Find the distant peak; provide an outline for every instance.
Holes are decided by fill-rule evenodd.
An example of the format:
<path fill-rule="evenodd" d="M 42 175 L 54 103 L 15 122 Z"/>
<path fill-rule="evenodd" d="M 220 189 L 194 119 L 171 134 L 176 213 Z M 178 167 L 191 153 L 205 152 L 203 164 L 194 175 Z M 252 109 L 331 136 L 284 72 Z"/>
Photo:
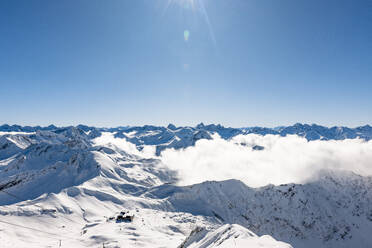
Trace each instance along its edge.
<path fill-rule="evenodd" d="M 171 124 L 168 124 L 167 128 L 171 130 L 174 130 L 178 128 L 173 124 L 169 123 Z"/>
<path fill-rule="evenodd" d="M 205 126 L 203 122 L 202 122 L 195 127 L 199 129 L 201 128 L 204 128 Z"/>

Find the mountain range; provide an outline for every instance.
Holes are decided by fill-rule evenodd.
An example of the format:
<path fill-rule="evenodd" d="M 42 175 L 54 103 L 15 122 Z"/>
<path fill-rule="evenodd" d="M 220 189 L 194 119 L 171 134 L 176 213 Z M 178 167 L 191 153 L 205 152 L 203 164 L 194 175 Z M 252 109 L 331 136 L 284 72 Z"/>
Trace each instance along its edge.
<path fill-rule="evenodd" d="M 148 126 L 137 127 L 99 128 L 80 125 L 75 127 L 29 127 L 2 125 L 0 131 L 0 247 L 178 247 L 182 248 L 233 247 L 297 247 L 301 248 L 320 247 L 372 247 L 372 178 L 345 171 L 324 170 L 316 177 L 302 184 L 267 185 L 263 187 L 253 188 L 238 180 L 208 181 L 198 184 L 183 186 L 177 184 L 177 172 L 168 168 L 159 155 L 167 148 L 181 149 L 192 146 L 201 139 L 213 139 L 215 134 L 227 140 L 238 135 L 256 134 L 263 135 L 297 135 L 305 138 L 310 142 L 314 140 L 337 140 L 358 138 L 368 141 L 372 138 L 372 127 L 368 126 L 354 128 L 338 127 L 329 128 L 316 125 L 296 124 L 288 127 L 272 128 L 226 128 L 220 125 L 208 125 L 200 124 L 195 127 L 177 127 L 171 124 L 166 127 Z M 135 218 L 130 222 L 115 221 L 120 212 L 126 212 Z M 140 152 L 148 146 L 155 147 L 155 154 L 149 156 Z M 265 147 L 251 147 L 258 152 Z"/>

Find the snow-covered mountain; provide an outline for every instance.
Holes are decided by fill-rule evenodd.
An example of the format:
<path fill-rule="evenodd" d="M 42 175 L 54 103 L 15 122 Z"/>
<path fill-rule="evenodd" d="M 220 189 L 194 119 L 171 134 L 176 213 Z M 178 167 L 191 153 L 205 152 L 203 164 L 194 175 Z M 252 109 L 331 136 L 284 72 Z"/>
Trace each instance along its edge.
<path fill-rule="evenodd" d="M 0 247 L 55 247 L 61 243 L 61 247 L 254 247 L 341 247 L 372 247 L 372 239 L 369 234 L 372 229 L 372 178 L 364 177 L 348 172 L 323 171 L 312 180 L 302 184 L 273 185 L 257 188 L 251 188 L 236 180 L 209 182 L 187 186 L 177 186 L 177 172 L 170 170 L 158 155 L 166 148 L 179 149 L 194 145 L 199 139 L 212 139 L 216 134 L 227 140 L 239 134 L 264 132 L 282 135 L 297 134 L 312 140 L 319 133 L 319 139 L 341 139 L 358 137 L 368 140 L 372 135 L 370 126 L 353 129 L 341 128 L 329 129 L 318 126 L 297 125 L 278 129 L 243 129 L 225 128 L 219 125 L 199 125 L 195 127 L 156 127 L 152 126 L 106 129 L 83 126 L 60 128 L 53 126 L 45 128 L 36 127 L 0 126 Z M 116 222 L 115 217 L 122 211 L 128 211 L 135 216 L 132 222 Z M 150 155 L 145 151 L 153 147 L 155 154 Z"/>
<path fill-rule="evenodd" d="M 261 235 L 268 234 L 279 240 L 283 240 L 292 244 L 296 247 L 369 247 L 371 243 L 369 235 L 372 228 L 372 178 L 359 176 L 351 173 L 338 173 L 326 171 L 317 180 L 304 184 L 290 184 L 277 186 L 271 185 L 260 188 L 250 188 L 238 180 L 232 180 L 220 182 L 210 182 L 184 187 L 178 187 L 166 185 L 158 187 L 146 193 L 147 197 L 165 199 L 164 206 L 168 211 L 178 211 L 187 212 L 197 215 L 213 216 L 222 223 L 234 223 L 244 226 L 255 233 Z"/>
<path fill-rule="evenodd" d="M 239 225 L 235 224 L 226 224 L 215 230 L 208 230 L 204 228 L 197 228 L 192 231 L 189 236 L 178 248 L 189 248 L 196 247 L 200 248 L 217 247 L 223 248 L 236 247 L 250 247 L 255 248 L 264 247 L 291 248 L 291 246 L 285 243 L 276 241 L 271 237 L 266 235 L 259 237 L 252 232 L 245 228 Z"/>
<path fill-rule="evenodd" d="M 331 127 L 327 127 L 314 124 L 311 125 L 298 123 L 291 126 L 283 126 L 275 128 L 256 127 L 240 128 L 232 128 L 214 124 L 206 125 L 201 123 L 194 127 L 180 127 L 170 124 L 166 127 L 148 125 L 135 127 L 125 126 L 113 128 L 99 128 L 82 125 L 78 125 L 77 128 L 85 132 L 92 132 L 96 135 L 103 131 L 112 132 L 118 132 L 117 136 L 132 138 L 132 142 L 139 145 L 148 144 L 161 144 L 174 141 L 174 137 L 182 138 L 191 134 L 195 135 L 197 132 L 201 132 L 199 137 L 203 137 L 207 138 L 206 131 L 210 134 L 217 133 L 224 139 L 228 139 L 240 134 L 247 134 L 251 133 L 263 135 L 270 134 L 285 136 L 291 134 L 295 134 L 310 140 L 337 140 L 359 138 L 367 140 L 372 140 L 372 127 L 369 125 L 353 128 L 339 126 Z M 25 132 L 48 131 L 54 131 L 67 128 L 59 128 L 53 125 L 45 127 L 35 126 L 36 127 L 3 124 L 0 128 L 0 132 Z M 189 142 L 192 144 L 192 138 Z M 174 146 L 177 147 L 176 143 Z"/>

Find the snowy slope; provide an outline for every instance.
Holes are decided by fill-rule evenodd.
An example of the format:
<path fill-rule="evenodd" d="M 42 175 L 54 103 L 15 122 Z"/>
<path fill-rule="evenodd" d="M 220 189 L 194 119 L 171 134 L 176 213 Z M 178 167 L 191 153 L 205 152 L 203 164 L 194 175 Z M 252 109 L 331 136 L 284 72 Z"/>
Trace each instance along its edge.
<path fill-rule="evenodd" d="M 291 246 L 282 242 L 278 242 L 271 237 L 266 235 L 259 237 L 252 232 L 245 228 L 239 225 L 235 224 L 229 225 L 227 224 L 222 226 L 215 230 L 208 230 L 204 228 L 197 228 L 193 230 L 188 238 L 177 248 L 207 248 L 218 247 L 222 248 L 235 247 L 266 248 L 291 248 Z"/>

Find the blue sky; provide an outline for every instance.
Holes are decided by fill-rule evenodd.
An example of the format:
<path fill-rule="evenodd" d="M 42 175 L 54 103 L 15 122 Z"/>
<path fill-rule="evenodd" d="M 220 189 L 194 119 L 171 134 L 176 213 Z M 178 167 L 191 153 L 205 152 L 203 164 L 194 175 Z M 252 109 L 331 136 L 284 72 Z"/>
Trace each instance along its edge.
<path fill-rule="evenodd" d="M 136 125 L 149 124 L 164 125 L 171 122 L 177 125 L 193 125 L 199 123 L 220 123 L 227 126 L 272 126 L 292 124 L 296 122 L 354 126 L 372 124 L 372 0 L 340 0 L 172 0 L 68 0 L 64 1 L 36 0 L 1 0 L 0 5 L 0 123 L 28 125 L 74 125 L 79 123 L 100 126 Z M 188 39 L 184 38 L 185 30 L 189 33 Z"/>

